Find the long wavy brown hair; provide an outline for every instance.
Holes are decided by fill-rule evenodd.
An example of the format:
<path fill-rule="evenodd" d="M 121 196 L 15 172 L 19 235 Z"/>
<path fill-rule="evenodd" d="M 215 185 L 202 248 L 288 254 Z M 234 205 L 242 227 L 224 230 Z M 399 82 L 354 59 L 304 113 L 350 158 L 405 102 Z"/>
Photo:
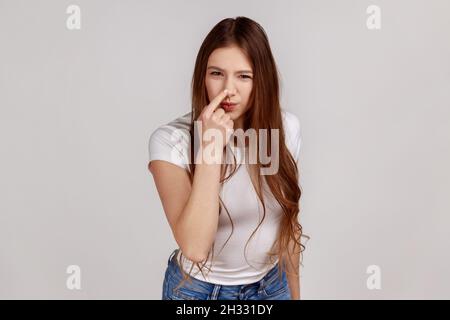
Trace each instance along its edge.
<path fill-rule="evenodd" d="M 256 181 L 252 181 L 256 192 L 264 210 L 263 217 L 247 242 L 245 248 L 264 220 L 266 212 L 262 189 L 262 178 L 266 181 L 274 197 L 284 211 L 281 219 L 277 239 L 269 253 L 270 259 L 277 255 L 279 259 L 279 277 L 286 268 L 286 259 L 294 266 L 291 257 L 296 253 L 302 255 L 305 247 L 300 241 L 302 236 L 310 238 L 303 234 L 301 225 L 298 220 L 300 210 L 299 201 L 302 193 L 299 181 L 299 170 L 293 157 L 286 147 L 279 97 L 279 76 L 275 61 L 271 51 L 267 35 L 262 27 L 256 22 L 246 17 L 237 17 L 224 19 L 214 26 L 203 42 L 197 55 L 191 86 L 192 93 L 192 106 L 190 136 L 190 150 L 189 177 L 192 185 L 195 172 L 194 123 L 198 118 L 203 108 L 210 103 L 205 84 L 206 69 L 209 56 L 215 49 L 232 46 L 237 46 L 246 54 L 253 68 L 253 85 L 249 100 L 249 106 L 244 116 L 243 129 L 254 128 L 257 133 L 257 140 L 259 141 L 259 129 L 267 129 L 268 139 L 268 148 L 270 154 L 271 129 L 279 129 L 279 165 L 277 174 L 263 176 L 255 174 Z M 214 242 L 206 260 L 200 263 L 193 263 L 188 274 L 182 267 L 182 251 L 177 262 L 183 275 L 183 279 L 177 287 L 181 287 L 191 274 L 194 264 L 202 272 L 211 255 L 211 262 L 214 257 Z M 238 169 L 235 156 L 230 175 L 225 176 L 229 168 L 227 163 L 221 164 L 221 184 L 228 180 Z M 230 235 L 224 245 L 225 246 L 233 232 L 234 224 L 228 211 L 219 195 L 219 216 L 225 210 L 231 222 L 232 229 Z M 248 166 L 252 171 L 258 173 L 261 167 L 267 167 L 271 164 L 262 164 L 257 158 L 257 163 Z M 296 276 L 299 270 L 294 268 Z"/>

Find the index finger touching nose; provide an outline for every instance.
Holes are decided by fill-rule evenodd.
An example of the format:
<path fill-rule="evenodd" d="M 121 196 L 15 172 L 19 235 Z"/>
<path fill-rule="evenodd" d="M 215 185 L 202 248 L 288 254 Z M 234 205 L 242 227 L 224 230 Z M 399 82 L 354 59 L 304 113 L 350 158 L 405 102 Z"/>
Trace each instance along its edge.
<path fill-rule="evenodd" d="M 226 89 L 222 91 L 207 105 L 204 115 L 207 117 L 210 117 L 214 111 L 220 104 L 222 101 L 228 94 L 229 93 L 227 89 Z"/>

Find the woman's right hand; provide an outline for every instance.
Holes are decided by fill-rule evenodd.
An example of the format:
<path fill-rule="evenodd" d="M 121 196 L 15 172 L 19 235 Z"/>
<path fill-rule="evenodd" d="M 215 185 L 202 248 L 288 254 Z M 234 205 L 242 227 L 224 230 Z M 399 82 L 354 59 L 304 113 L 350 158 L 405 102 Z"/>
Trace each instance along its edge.
<path fill-rule="evenodd" d="M 202 122 L 202 134 L 201 141 L 203 146 L 209 145 L 210 141 L 213 140 L 213 143 L 219 143 L 220 145 L 216 147 L 222 149 L 229 143 L 230 138 L 234 131 L 234 123 L 231 119 L 229 115 L 225 112 L 223 108 L 219 108 L 221 102 L 226 98 L 228 94 L 228 90 L 223 90 L 204 108 L 198 118 L 198 120 Z M 209 129 L 214 129 L 221 133 L 222 139 L 215 140 L 215 133 L 211 132 L 212 130 L 208 132 Z"/>

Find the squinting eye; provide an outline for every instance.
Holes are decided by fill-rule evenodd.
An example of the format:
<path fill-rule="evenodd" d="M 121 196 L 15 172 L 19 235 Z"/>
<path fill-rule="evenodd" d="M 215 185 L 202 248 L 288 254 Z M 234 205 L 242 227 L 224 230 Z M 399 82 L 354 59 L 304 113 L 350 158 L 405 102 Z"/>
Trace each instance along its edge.
<path fill-rule="evenodd" d="M 246 75 L 240 75 L 245 78 L 243 79 L 252 79 L 250 76 Z"/>
<path fill-rule="evenodd" d="M 210 75 L 220 75 L 220 72 L 214 71 L 210 73 L 212 74 Z"/>

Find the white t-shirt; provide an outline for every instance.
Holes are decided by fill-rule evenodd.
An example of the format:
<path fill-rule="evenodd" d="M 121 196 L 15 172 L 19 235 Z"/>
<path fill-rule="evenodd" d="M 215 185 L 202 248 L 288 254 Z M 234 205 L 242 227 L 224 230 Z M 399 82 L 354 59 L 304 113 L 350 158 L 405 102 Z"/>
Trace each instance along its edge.
<path fill-rule="evenodd" d="M 236 285 L 247 284 L 259 281 L 278 261 L 276 255 L 271 263 L 267 254 L 272 247 L 277 237 L 282 210 L 271 193 L 269 188 L 263 179 L 264 198 L 266 209 L 266 215 L 263 222 L 248 244 L 244 256 L 244 248 L 249 238 L 260 222 L 263 216 L 263 208 L 251 181 L 250 176 L 245 165 L 244 152 L 248 154 L 248 150 L 237 148 L 235 152 L 239 167 L 232 177 L 223 183 L 221 187 L 220 196 L 226 207 L 233 221 L 233 233 L 221 251 L 222 247 L 230 235 L 232 228 L 230 218 L 223 207 L 219 218 L 219 222 L 214 245 L 214 257 L 212 261 L 208 260 L 203 269 L 204 277 L 195 264 L 192 270 L 191 276 L 200 280 L 223 285 Z M 165 160 L 189 171 L 190 137 L 189 133 L 191 117 L 191 111 L 178 118 L 157 128 L 151 135 L 149 142 L 149 161 L 156 160 Z M 287 147 L 298 164 L 301 143 L 300 124 L 297 116 L 281 108 Z M 190 271 L 192 262 L 183 255 L 183 268 L 186 272 Z"/>

